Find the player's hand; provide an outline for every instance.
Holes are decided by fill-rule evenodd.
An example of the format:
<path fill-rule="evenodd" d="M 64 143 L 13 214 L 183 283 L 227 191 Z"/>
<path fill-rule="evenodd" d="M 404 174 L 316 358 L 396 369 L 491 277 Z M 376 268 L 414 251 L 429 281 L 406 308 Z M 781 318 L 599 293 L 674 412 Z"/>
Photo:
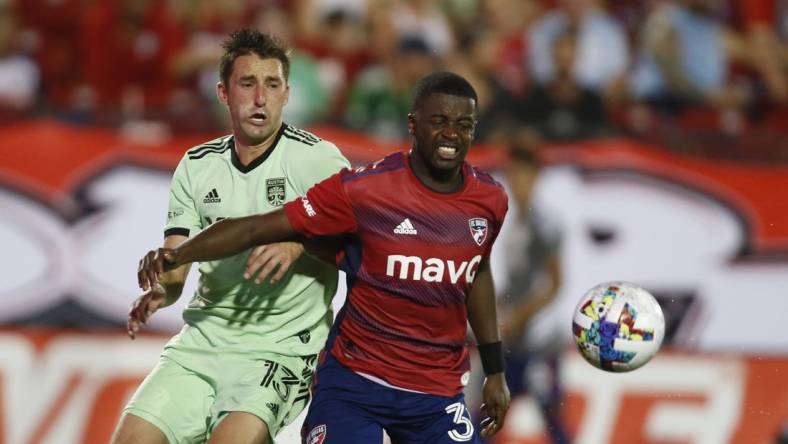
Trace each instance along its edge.
<path fill-rule="evenodd" d="M 255 276 L 255 283 L 261 284 L 276 268 L 276 272 L 271 276 L 270 283 L 275 283 L 282 279 L 290 267 L 301 255 L 304 251 L 304 245 L 294 242 L 281 242 L 260 246 L 255 248 L 250 255 L 247 261 L 247 265 L 244 276 L 247 280 Z"/>
<path fill-rule="evenodd" d="M 144 291 L 142 295 L 135 300 L 130 309 L 127 320 L 127 331 L 131 339 L 135 339 L 136 335 L 139 330 L 141 324 L 146 324 L 153 313 L 165 303 L 166 299 L 166 289 L 160 284 L 156 283 L 150 288 Z"/>
<path fill-rule="evenodd" d="M 160 248 L 157 250 L 151 250 L 140 260 L 138 270 L 138 284 L 141 289 L 145 291 L 149 290 L 154 285 L 159 283 L 159 275 L 176 267 L 176 259 L 177 255 L 174 249 L 166 248 Z"/>
<path fill-rule="evenodd" d="M 481 436 L 485 438 L 492 436 L 501 430 L 504 424 L 505 416 L 508 410 L 510 402 L 510 395 L 509 390 L 506 384 L 504 373 L 496 373 L 487 377 L 484 382 L 482 395 L 483 399 L 482 409 L 485 413 L 487 417 L 481 423 L 482 427 Z"/>

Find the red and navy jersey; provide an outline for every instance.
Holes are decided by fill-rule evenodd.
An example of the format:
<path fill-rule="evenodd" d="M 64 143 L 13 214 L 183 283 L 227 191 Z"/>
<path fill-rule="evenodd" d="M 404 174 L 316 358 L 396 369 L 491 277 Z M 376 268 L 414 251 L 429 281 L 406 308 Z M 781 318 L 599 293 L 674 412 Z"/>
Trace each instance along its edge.
<path fill-rule="evenodd" d="M 378 378 L 393 386 L 441 396 L 455 396 L 468 381 L 469 362 L 466 344 L 467 314 L 466 301 L 480 262 L 488 257 L 508 208 L 507 197 L 501 186 L 490 176 L 467 164 L 463 164 L 464 182 L 462 188 L 455 193 L 438 193 L 424 186 L 411 169 L 406 154 L 395 153 L 371 165 L 351 170 L 346 169 L 311 188 L 306 195 L 287 204 L 284 209 L 295 231 L 310 237 L 349 235 L 353 240 L 346 250 L 344 262 L 348 278 L 348 294 L 346 302 L 335 323 L 327 347 L 335 358 L 354 371 Z"/>

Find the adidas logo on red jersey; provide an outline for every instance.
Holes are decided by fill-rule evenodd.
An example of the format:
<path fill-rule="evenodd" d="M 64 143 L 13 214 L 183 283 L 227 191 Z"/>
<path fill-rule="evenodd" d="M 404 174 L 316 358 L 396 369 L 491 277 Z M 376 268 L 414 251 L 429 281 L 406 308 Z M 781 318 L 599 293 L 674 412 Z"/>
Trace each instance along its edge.
<path fill-rule="evenodd" d="M 408 218 L 406 218 L 392 231 L 396 234 L 416 235 L 417 231 Z"/>

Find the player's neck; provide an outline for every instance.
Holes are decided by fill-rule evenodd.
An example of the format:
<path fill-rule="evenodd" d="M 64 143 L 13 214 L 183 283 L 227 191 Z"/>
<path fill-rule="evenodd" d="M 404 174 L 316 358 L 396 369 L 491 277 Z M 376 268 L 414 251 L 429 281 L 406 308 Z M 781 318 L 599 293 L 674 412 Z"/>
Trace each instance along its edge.
<path fill-rule="evenodd" d="M 267 152 L 273 145 L 281 128 L 282 123 L 280 123 L 272 134 L 261 143 L 254 145 L 242 140 L 236 136 L 235 138 L 235 148 L 238 158 L 243 165 L 246 166 L 250 164 L 255 160 Z"/>
<path fill-rule="evenodd" d="M 441 193 L 452 193 L 460 190 L 463 184 L 462 165 L 453 170 L 442 171 L 431 168 L 416 154 L 412 151 L 409 156 L 409 162 L 412 170 L 416 176 L 425 186 L 434 191 Z"/>

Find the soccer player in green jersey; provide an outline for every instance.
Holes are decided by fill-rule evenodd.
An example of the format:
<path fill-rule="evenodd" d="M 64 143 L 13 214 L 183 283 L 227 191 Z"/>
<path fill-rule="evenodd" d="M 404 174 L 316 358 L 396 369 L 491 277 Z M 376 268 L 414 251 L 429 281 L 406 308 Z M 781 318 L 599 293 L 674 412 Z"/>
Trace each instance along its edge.
<path fill-rule="evenodd" d="M 270 443 L 279 430 L 296 418 L 306 405 L 317 354 L 324 345 L 332 318 L 331 300 L 337 288 L 337 268 L 303 252 L 302 244 L 285 243 L 265 246 L 229 258 L 201 263 L 199 286 L 184 312 L 185 327 L 167 343 L 158 363 L 128 403 L 112 439 L 113 444 L 208 443 Z M 254 31 L 244 30 L 233 33 L 225 43 L 217 91 L 219 99 L 228 107 L 233 133 L 190 149 L 181 160 L 172 179 L 164 247 L 174 247 L 220 219 L 272 211 L 349 164 L 334 144 L 282 122 L 282 110 L 288 99 L 289 60 L 285 43 L 276 38 Z M 180 296 L 189 268 L 185 266 L 168 272 L 157 286 L 143 285 L 143 294 L 132 304 L 127 327 L 132 338 L 155 311 L 172 303 Z M 251 269 L 263 269 L 256 279 L 244 279 L 248 261 Z"/>

